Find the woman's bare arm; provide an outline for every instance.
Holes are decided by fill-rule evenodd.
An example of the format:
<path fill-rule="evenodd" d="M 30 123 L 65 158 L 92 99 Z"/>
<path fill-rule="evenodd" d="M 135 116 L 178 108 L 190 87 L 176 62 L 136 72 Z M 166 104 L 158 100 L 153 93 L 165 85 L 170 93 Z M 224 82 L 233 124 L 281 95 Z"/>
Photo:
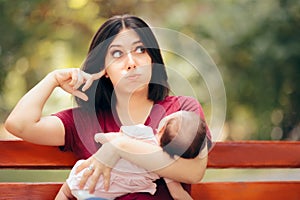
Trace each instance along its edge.
<path fill-rule="evenodd" d="M 152 171 L 158 174 L 159 176 L 169 178 L 175 181 L 192 184 L 200 182 L 204 175 L 207 163 L 207 148 L 201 151 L 199 157 L 192 159 L 187 159 L 179 158 L 175 160 L 171 158 L 167 153 L 163 152 L 161 148 L 155 145 L 133 139 L 126 136 L 122 136 L 102 145 L 100 149 L 78 167 L 76 173 L 78 173 L 82 170 L 90 166 L 93 166 L 94 170 L 88 170 L 84 173 L 80 182 L 80 188 L 83 188 L 89 178 L 90 182 L 89 191 L 94 192 L 96 184 L 100 176 L 103 176 L 104 182 L 104 188 L 108 191 L 110 183 L 110 171 L 121 157 L 122 158 L 132 162 L 149 171 Z"/>
<path fill-rule="evenodd" d="M 167 153 L 163 152 L 161 147 L 147 143 L 124 136 L 122 136 L 114 140 L 109 143 L 114 152 L 119 156 L 138 165 L 143 168 L 156 173 L 160 176 L 172 179 L 179 182 L 188 183 L 198 183 L 203 177 L 207 164 L 207 150 L 206 148 L 201 152 L 202 156 L 199 156 L 193 159 L 186 159 L 178 157 L 175 160 L 170 157 Z M 106 155 L 101 155 L 101 149 L 97 152 L 96 157 L 98 158 L 105 164 L 105 160 Z M 112 164 L 106 164 L 109 166 Z"/>
<path fill-rule="evenodd" d="M 25 94 L 17 104 L 7 119 L 5 123 L 5 127 L 8 131 L 16 136 L 21 138 L 27 141 L 40 144 L 51 145 L 60 145 L 64 144 L 64 129 L 62 124 L 60 120 L 56 117 L 52 116 L 42 117 L 42 111 L 45 104 L 51 94 L 57 85 L 58 85 L 55 80 L 54 74 L 50 73 L 34 87 L 30 91 Z"/>
<path fill-rule="evenodd" d="M 60 87 L 67 92 L 80 98 L 86 101 L 88 97 L 84 94 L 84 90 L 90 87 L 91 83 L 95 80 L 101 77 L 104 73 L 102 70 L 100 73 L 90 75 L 76 68 L 72 69 L 64 69 L 56 70 L 50 73 L 28 92 L 25 94 L 17 104 L 5 122 L 5 128 L 14 135 L 30 142 L 45 145 L 51 145 L 58 146 L 64 144 L 64 136 L 65 134 L 64 127 L 60 119 L 54 116 L 42 116 L 42 112 L 45 104 L 56 87 Z M 84 84 L 83 91 L 79 91 L 78 88 Z"/>

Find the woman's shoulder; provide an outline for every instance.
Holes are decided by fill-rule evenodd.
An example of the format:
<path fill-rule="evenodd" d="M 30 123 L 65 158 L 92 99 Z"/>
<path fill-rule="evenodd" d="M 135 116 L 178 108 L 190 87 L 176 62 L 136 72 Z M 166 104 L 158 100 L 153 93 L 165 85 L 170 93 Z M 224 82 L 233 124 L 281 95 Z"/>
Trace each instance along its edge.
<path fill-rule="evenodd" d="M 63 116 L 67 117 L 67 116 L 71 117 L 74 113 L 81 113 L 85 111 L 79 107 L 75 107 L 73 108 L 67 108 L 56 113 L 55 113 L 51 115 L 59 116 Z"/>
<path fill-rule="evenodd" d="M 96 113 L 92 111 L 88 111 L 88 110 L 81 107 L 75 107 L 71 108 L 68 108 L 60 111 L 54 114 L 51 114 L 65 120 L 74 120 L 74 118 L 78 119 L 82 118 L 83 119 L 89 119 L 91 117 L 95 117 L 96 115 Z"/>
<path fill-rule="evenodd" d="M 157 102 L 157 105 L 161 106 L 166 110 L 170 111 L 170 113 L 175 112 L 181 110 L 191 111 L 199 113 L 200 110 L 202 110 L 201 106 L 197 99 L 193 97 L 187 96 L 167 96 L 165 99 L 159 102 Z"/>

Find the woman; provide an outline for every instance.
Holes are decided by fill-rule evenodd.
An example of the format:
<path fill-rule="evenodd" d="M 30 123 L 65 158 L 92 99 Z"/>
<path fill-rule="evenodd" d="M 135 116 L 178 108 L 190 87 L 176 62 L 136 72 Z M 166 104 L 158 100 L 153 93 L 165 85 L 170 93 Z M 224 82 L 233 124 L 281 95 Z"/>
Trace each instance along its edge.
<path fill-rule="evenodd" d="M 109 18 L 98 30 L 93 39 L 89 49 L 89 53 L 82 69 L 68 69 L 56 70 L 50 73 L 25 95 L 18 103 L 9 116 L 5 124 L 6 129 L 15 135 L 27 141 L 39 144 L 61 146 L 61 149 L 73 151 L 79 159 L 88 159 L 79 168 L 79 170 L 92 165 L 85 175 L 81 182 L 82 188 L 89 176 L 95 184 L 91 184 L 90 191 L 93 191 L 98 178 L 102 175 L 105 180 L 106 190 L 108 188 L 110 169 L 108 165 L 113 166 L 117 161 L 121 157 L 149 170 L 154 170 L 159 176 L 170 178 L 176 181 L 187 183 L 195 183 L 201 180 L 206 168 L 207 158 L 179 159 L 175 162 L 166 154 L 162 152 L 157 162 L 130 154 L 107 145 L 103 145 L 101 149 L 93 139 L 96 132 L 118 132 L 121 125 L 144 124 L 156 129 L 160 120 L 165 116 L 180 110 L 192 111 L 204 118 L 202 109 L 199 103 L 193 98 L 181 96 L 168 96 L 169 91 L 166 72 L 160 50 L 154 35 L 147 24 L 139 18 L 134 16 L 125 15 Z M 56 87 L 60 87 L 75 96 L 78 107 L 60 112 L 50 116 L 42 116 L 43 107 L 51 94 Z M 158 189 L 155 195 L 140 193 L 126 195 L 120 199 L 142 198 L 147 199 L 172 199 L 163 180 L 157 180 Z M 156 151 L 157 146 L 148 146 L 148 152 Z M 167 165 L 160 167 L 162 162 Z"/>

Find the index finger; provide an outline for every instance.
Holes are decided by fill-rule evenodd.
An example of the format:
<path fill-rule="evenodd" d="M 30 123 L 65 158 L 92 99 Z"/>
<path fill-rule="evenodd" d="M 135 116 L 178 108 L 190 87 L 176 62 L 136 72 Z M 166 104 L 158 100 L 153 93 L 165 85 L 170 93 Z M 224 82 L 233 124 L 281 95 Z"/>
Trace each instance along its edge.
<path fill-rule="evenodd" d="M 105 69 L 103 69 L 99 72 L 94 74 L 92 74 L 92 79 L 95 80 L 100 79 L 105 73 Z"/>
<path fill-rule="evenodd" d="M 86 168 L 90 165 L 91 161 L 89 159 L 84 161 L 77 167 L 75 174 L 76 173 L 77 174 L 81 171 Z"/>
<path fill-rule="evenodd" d="M 111 170 L 113 170 L 109 167 L 106 167 L 103 172 L 104 185 L 104 189 L 107 191 L 109 190 L 110 182 L 111 174 Z"/>
<path fill-rule="evenodd" d="M 85 91 L 92 85 L 93 81 L 100 79 L 105 73 L 105 69 L 104 69 L 99 72 L 94 74 L 88 75 L 86 75 L 86 82 L 82 89 L 84 91 Z"/>

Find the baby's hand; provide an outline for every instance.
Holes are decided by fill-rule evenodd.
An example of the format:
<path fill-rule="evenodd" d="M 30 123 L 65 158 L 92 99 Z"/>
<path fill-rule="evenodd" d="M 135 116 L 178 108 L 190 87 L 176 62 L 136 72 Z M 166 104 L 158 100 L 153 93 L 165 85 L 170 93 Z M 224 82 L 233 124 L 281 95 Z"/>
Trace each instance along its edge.
<path fill-rule="evenodd" d="M 94 140 L 99 143 L 103 144 L 111 141 L 123 135 L 121 132 L 111 132 L 109 133 L 98 133 L 94 136 Z"/>

